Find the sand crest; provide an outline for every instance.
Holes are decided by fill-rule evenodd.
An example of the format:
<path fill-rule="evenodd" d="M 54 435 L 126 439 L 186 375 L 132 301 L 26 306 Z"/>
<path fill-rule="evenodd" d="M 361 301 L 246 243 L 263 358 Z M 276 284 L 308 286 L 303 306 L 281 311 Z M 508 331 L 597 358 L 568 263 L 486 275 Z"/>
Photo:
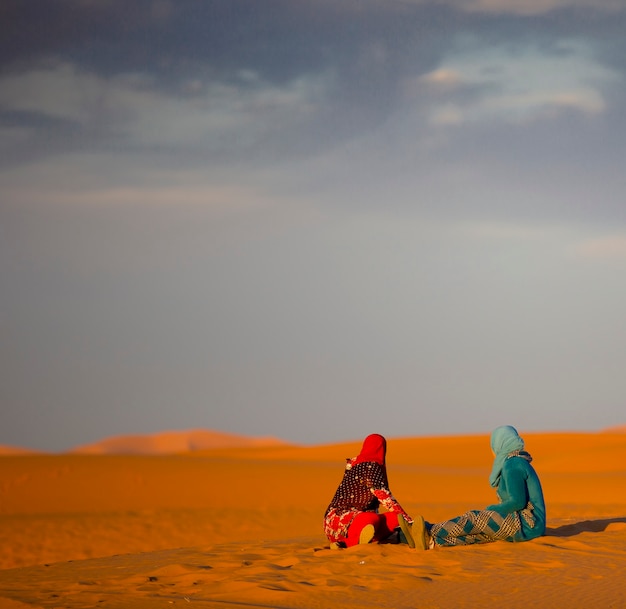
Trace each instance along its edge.
<path fill-rule="evenodd" d="M 209 430 L 188 430 L 186 431 L 175 431 L 146 435 L 127 435 L 111 437 L 98 442 L 75 447 L 69 452 L 80 454 L 171 454 L 184 453 L 193 451 L 240 447 L 278 446 L 286 444 L 285 442 L 273 437 L 251 437 Z"/>
<path fill-rule="evenodd" d="M 411 608 L 516 607 L 578 608 L 626 606 L 623 572 L 626 561 L 626 435 L 617 433 L 565 434 L 523 434 L 542 479 L 548 507 L 548 535 L 520 545 L 503 543 L 421 552 L 393 544 L 369 545 L 341 551 L 331 550 L 321 531 L 321 516 L 341 476 L 343 458 L 358 451 L 359 442 L 319 447 L 265 446 L 212 450 L 180 455 L 29 455 L 0 457 L 0 541 L 4 551 L 0 574 L 0 608 L 49 607 L 95 607 L 136 609 L 177 606 L 220 607 L 348 608 L 377 607 L 394 609 Z M 393 491 L 410 512 L 421 513 L 429 520 L 439 520 L 491 502 L 494 496 L 486 481 L 491 461 L 486 435 L 462 437 L 389 439 L 389 474 Z"/>

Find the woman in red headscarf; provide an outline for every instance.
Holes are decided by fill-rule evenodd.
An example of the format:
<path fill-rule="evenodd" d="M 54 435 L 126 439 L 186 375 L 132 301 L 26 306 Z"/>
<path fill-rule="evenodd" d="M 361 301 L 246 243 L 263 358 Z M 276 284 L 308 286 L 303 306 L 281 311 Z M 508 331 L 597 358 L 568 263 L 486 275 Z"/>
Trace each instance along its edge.
<path fill-rule="evenodd" d="M 365 439 L 361 451 L 357 457 L 348 459 L 342 481 L 325 513 L 324 522 L 324 530 L 333 547 L 346 547 L 387 540 L 399 526 L 410 535 L 410 528 L 404 523 L 412 524 L 413 520 L 396 500 L 389 489 L 385 462 L 386 450 L 386 439 L 378 434 L 372 434 Z M 379 515 L 378 509 L 381 504 L 388 511 Z M 400 538 L 410 544 L 412 539 L 403 539 L 401 534 Z"/>

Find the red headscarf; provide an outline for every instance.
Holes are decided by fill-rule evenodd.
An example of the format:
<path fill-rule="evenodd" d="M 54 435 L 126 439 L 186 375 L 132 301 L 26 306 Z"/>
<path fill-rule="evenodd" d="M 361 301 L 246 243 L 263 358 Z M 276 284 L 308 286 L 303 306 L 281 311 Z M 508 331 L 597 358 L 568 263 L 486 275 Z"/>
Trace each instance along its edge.
<path fill-rule="evenodd" d="M 358 456 L 352 459 L 347 460 L 348 464 L 347 467 L 348 469 L 359 463 L 366 462 L 375 462 L 381 466 L 384 472 L 385 482 L 388 485 L 387 479 L 386 464 L 385 460 L 386 456 L 386 440 L 382 435 L 376 434 L 371 434 L 365 438 L 362 448 Z"/>
<path fill-rule="evenodd" d="M 376 434 L 371 434 L 365 438 L 362 448 L 359 454 L 355 459 L 354 464 L 365 462 L 375 462 L 384 467 L 385 467 L 386 445 L 386 440 L 382 435 Z"/>

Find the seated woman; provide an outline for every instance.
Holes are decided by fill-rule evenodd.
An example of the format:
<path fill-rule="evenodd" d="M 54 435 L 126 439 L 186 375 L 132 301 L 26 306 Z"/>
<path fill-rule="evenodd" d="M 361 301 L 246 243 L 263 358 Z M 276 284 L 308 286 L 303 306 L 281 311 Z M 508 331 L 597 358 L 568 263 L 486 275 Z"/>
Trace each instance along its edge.
<path fill-rule="evenodd" d="M 524 442 L 514 427 L 504 426 L 495 429 L 491 435 L 491 445 L 495 458 L 489 481 L 492 487 L 496 488 L 499 502 L 480 511 L 472 510 L 450 520 L 436 524 L 423 523 L 420 519 L 416 520 L 410 531 L 418 548 L 425 549 L 441 546 L 451 546 L 493 542 L 499 540 L 514 542 L 525 541 L 544 535 L 546 526 L 546 509 L 541 484 L 537 474 L 531 465 L 532 457 L 524 449 Z"/>
<path fill-rule="evenodd" d="M 389 488 L 386 469 L 386 439 L 378 434 L 372 434 L 365 439 L 361 451 L 357 457 L 347 460 L 343 478 L 324 515 L 324 531 L 333 548 L 349 547 L 359 544 L 384 541 L 391 537 L 399 526 L 399 516 L 405 528 L 414 522 L 393 496 Z M 379 514 L 378 509 L 381 504 L 388 512 Z"/>

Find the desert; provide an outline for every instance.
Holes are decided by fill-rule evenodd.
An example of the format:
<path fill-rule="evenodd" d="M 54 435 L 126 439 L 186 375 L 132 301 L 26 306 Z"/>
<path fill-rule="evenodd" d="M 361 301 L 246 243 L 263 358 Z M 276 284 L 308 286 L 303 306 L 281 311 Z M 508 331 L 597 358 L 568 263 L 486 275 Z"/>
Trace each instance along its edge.
<path fill-rule="evenodd" d="M 626 606 L 626 434 L 623 427 L 596 432 L 522 432 L 542 482 L 548 510 L 547 535 L 521 544 L 498 543 L 421 552 L 404 545 L 373 544 L 332 551 L 321 529 L 322 515 L 341 477 L 345 458 L 357 454 L 362 438 L 330 445 L 298 446 L 272 438 L 243 438 L 217 432 L 166 433 L 150 438 L 120 438 L 58 454 L 36 453 L 6 447 L 0 456 L 0 609 L 95 607 L 137 609 L 179 606 L 214 608 L 261 607 L 307 609 L 382 607 L 390 609 L 488 607 L 605 608 Z M 487 434 L 441 437 L 388 437 L 388 471 L 392 492 L 410 513 L 419 513 L 433 523 L 494 502 L 493 490 L 487 480 L 492 458 Z"/>

